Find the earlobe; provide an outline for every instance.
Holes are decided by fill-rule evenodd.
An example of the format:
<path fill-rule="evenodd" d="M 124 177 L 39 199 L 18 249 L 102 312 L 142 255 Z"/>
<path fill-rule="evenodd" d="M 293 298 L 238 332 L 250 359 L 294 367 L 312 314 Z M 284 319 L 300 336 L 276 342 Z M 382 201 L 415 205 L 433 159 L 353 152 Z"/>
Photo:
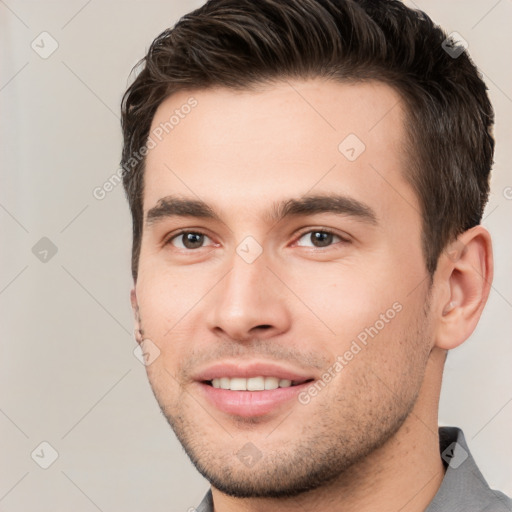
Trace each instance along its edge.
<path fill-rule="evenodd" d="M 138 304 L 137 300 L 135 287 L 133 287 L 130 292 L 130 300 L 133 312 L 138 311 Z"/>
<path fill-rule="evenodd" d="M 478 225 L 461 234 L 443 253 L 440 257 L 438 267 L 439 286 L 443 291 L 443 297 L 437 308 L 438 320 L 437 324 L 435 346 L 447 350 L 455 348 L 464 342 L 474 331 L 488 298 L 493 277 L 492 243 L 489 232 L 482 226 Z"/>
<path fill-rule="evenodd" d="M 134 316 L 134 333 L 136 341 L 140 344 L 142 341 L 142 332 L 140 323 L 140 319 L 139 308 L 137 299 L 136 295 L 135 286 L 130 293 L 130 299 L 133 312 Z"/>

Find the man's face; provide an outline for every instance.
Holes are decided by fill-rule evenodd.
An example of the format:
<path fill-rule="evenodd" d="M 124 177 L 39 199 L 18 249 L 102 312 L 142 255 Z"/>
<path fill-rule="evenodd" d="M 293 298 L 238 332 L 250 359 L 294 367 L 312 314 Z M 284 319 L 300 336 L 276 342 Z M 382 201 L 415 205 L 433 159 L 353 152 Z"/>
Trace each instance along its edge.
<path fill-rule="evenodd" d="M 132 297 L 145 341 L 158 356 L 146 369 L 159 405 L 197 468 L 218 489 L 238 497 L 292 495 L 324 484 L 380 446 L 400 428 L 417 399 L 432 343 L 432 327 L 425 307 L 429 281 L 421 248 L 421 222 L 418 198 L 402 176 L 407 170 L 403 108 L 396 92 L 384 84 L 341 84 L 317 80 L 279 84 L 254 93 L 217 89 L 177 93 L 161 104 L 153 120 L 152 133 L 174 115 L 172 130 L 148 153 L 145 175 L 144 224 L 137 283 Z M 172 202 L 171 198 L 207 204 L 212 214 L 183 203 Z M 183 108 L 192 97 L 198 102 L 194 108 Z"/>

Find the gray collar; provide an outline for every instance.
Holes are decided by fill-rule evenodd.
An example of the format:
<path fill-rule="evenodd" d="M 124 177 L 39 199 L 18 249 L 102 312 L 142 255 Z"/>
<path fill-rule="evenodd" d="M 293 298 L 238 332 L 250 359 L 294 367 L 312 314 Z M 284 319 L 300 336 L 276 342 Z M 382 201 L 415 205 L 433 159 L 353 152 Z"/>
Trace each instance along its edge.
<path fill-rule="evenodd" d="M 469 450 L 462 430 L 455 427 L 439 427 L 441 457 L 446 465 L 446 472 L 441 486 L 425 512 L 508 512 L 512 510 L 512 501 L 502 493 L 491 489 L 478 468 Z"/>

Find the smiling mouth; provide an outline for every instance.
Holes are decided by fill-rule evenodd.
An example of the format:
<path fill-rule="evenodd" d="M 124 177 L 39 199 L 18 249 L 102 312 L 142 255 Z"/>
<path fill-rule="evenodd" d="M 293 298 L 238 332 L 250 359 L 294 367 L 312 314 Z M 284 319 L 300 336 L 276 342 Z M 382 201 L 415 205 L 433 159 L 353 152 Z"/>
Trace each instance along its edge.
<path fill-rule="evenodd" d="M 279 388 L 287 388 L 313 381 L 313 379 L 298 380 L 296 381 L 269 376 L 257 376 L 255 377 L 246 378 L 240 377 L 225 377 L 215 378 L 211 380 L 203 381 L 203 383 L 211 386 L 217 389 L 222 389 L 234 391 L 258 391 L 273 390 Z"/>

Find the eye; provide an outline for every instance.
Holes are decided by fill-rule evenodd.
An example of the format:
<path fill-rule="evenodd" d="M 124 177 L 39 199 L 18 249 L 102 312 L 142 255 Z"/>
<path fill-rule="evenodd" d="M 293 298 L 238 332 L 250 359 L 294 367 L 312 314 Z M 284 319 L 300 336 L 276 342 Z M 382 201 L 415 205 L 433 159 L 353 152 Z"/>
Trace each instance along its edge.
<path fill-rule="evenodd" d="M 165 244 L 170 244 L 177 248 L 187 250 L 191 250 L 201 248 L 206 240 L 212 241 L 208 236 L 202 233 L 189 231 L 182 231 L 168 240 Z"/>
<path fill-rule="evenodd" d="M 341 242 L 349 243 L 349 240 L 343 238 L 335 234 L 330 231 L 324 230 L 311 230 L 301 235 L 296 244 L 300 246 L 310 247 L 314 247 L 318 248 L 327 247 L 334 243 Z M 306 243 L 300 243 L 302 239 Z"/>

